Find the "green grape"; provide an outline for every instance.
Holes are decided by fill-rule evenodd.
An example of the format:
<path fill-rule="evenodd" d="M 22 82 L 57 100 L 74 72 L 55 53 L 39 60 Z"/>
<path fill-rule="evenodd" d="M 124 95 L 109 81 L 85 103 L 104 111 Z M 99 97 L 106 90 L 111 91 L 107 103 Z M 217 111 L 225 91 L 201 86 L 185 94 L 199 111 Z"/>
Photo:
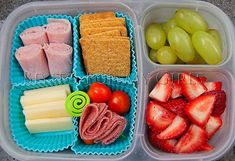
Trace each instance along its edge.
<path fill-rule="evenodd" d="M 204 19 L 198 12 L 190 10 L 191 9 L 178 9 L 175 14 L 175 18 L 177 25 L 178 26 L 182 28 L 189 33 L 193 33 L 200 30 L 205 31 L 208 29 L 208 25 L 206 21 Z"/>
<path fill-rule="evenodd" d="M 168 34 L 169 30 L 175 27 L 176 27 L 176 22 L 174 18 L 169 19 L 167 22 L 166 22 L 162 24 L 162 29 L 165 31 L 166 35 Z"/>
<path fill-rule="evenodd" d="M 158 62 L 157 57 L 157 50 L 151 49 L 149 54 L 149 58 L 154 62 L 157 63 Z"/>
<path fill-rule="evenodd" d="M 168 46 L 164 46 L 158 50 L 157 53 L 157 59 L 160 64 L 172 64 L 176 63 L 177 59 L 177 57 L 175 51 L 173 50 Z"/>
<path fill-rule="evenodd" d="M 195 56 L 193 60 L 187 63 L 188 64 L 206 64 L 205 60 L 196 52 L 195 51 Z"/>
<path fill-rule="evenodd" d="M 192 37 L 192 41 L 193 45 L 194 46 L 196 50 L 200 55 L 207 63 L 208 64 L 217 64 L 222 60 L 221 49 L 217 42 L 209 33 L 203 31 L 199 31 L 195 33 L 194 33 Z"/>
<path fill-rule="evenodd" d="M 166 40 L 166 36 L 160 25 L 155 23 L 156 24 L 152 24 L 148 26 L 146 30 L 145 37 L 147 43 L 149 47 L 156 50 L 160 48 L 165 45 Z"/>
<path fill-rule="evenodd" d="M 209 29 L 208 32 L 211 36 L 213 36 L 215 40 L 216 40 L 222 50 L 222 43 L 221 39 L 220 34 L 216 29 Z"/>
<path fill-rule="evenodd" d="M 172 49 L 175 50 L 177 55 L 181 60 L 185 62 L 189 62 L 193 60 L 194 58 L 195 53 L 191 40 L 190 36 L 182 29 L 178 27 L 175 27 L 169 31 L 168 36 L 168 41 Z"/>

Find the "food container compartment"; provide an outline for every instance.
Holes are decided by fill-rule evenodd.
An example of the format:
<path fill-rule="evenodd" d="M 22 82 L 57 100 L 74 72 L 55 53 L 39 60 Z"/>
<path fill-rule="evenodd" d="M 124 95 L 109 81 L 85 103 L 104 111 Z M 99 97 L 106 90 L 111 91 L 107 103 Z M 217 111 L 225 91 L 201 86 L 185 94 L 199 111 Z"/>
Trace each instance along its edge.
<path fill-rule="evenodd" d="M 176 10 L 181 8 L 185 8 L 197 11 L 203 16 L 208 23 L 209 28 L 217 29 L 220 33 L 222 45 L 222 60 L 219 64 L 215 65 L 208 65 L 204 64 L 204 65 L 200 64 L 200 67 L 206 67 L 204 68 L 223 66 L 230 60 L 235 48 L 233 44 L 234 40 L 235 41 L 233 24 L 229 18 L 222 10 L 211 4 L 206 2 L 198 1 L 197 2 L 193 1 L 183 1 L 177 2 L 173 1 L 167 2 L 161 2 L 154 4 L 149 7 L 144 11 L 140 22 L 141 28 L 141 32 L 144 56 L 145 61 L 149 64 L 155 68 L 160 66 L 164 67 L 165 66 L 177 66 L 181 67 L 187 65 L 185 64 L 163 65 L 155 63 L 151 61 L 148 55 L 150 50 L 146 43 L 145 38 L 145 31 L 148 25 L 155 22 L 155 23 L 164 22 L 173 17 Z M 186 66 L 199 66 L 195 65 L 190 64 Z"/>
<path fill-rule="evenodd" d="M 128 36 L 130 40 L 130 48 L 131 62 L 130 75 L 126 77 L 120 77 L 118 78 L 124 79 L 131 82 L 133 81 L 137 81 L 137 68 L 136 55 L 136 51 L 134 41 L 134 28 L 133 23 L 129 16 L 127 14 L 120 12 L 116 12 L 116 17 L 123 18 L 125 18 L 127 30 Z M 85 70 L 85 69 L 82 56 L 82 50 L 80 45 L 78 45 L 78 54 L 75 55 L 74 62 L 73 72 L 75 76 L 81 79 L 83 77 L 88 75 Z M 78 16 L 75 17 L 77 27 L 79 30 L 80 25 L 80 21 L 79 20 L 81 15 L 85 14 L 87 12 L 81 12 L 83 13 L 79 13 Z M 78 39 L 81 37 L 80 33 L 79 31 L 77 40 Z M 79 41 L 78 42 L 79 44 Z"/>
<path fill-rule="evenodd" d="M 124 115 L 127 121 L 127 124 L 125 129 L 121 136 L 114 142 L 112 144 L 106 145 L 98 144 L 86 145 L 81 139 L 79 135 L 78 127 L 79 125 L 79 117 L 76 121 L 75 129 L 75 139 L 76 139 L 75 143 L 72 147 L 72 150 L 78 155 L 110 155 L 108 156 L 121 154 L 129 150 L 132 145 L 133 141 L 135 124 L 136 117 L 137 101 L 137 89 L 133 83 L 130 83 L 119 78 L 114 78 L 109 76 L 99 75 L 93 75 L 85 77 L 84 78 L 80 80 L 77 86 L 77 90 L 87 91 L 92 83 L 95 82 L 99 82 L 103 83 L 109 87 L 112 91 L 120 90 L 125 92 L 129 95 L 131 103 L 130 109 L 129 112 Z"/>
<path fill-rule="evenodd" d="M 23 43 L 19 35 L 26 29 L 36 26 L 43 26 L 48 24 L 47 19 L 50 18 L 63 19 L 67 19 L 71 24 L 72 39 L 72 43 L 71 47 L 73 48 L 73 58 L 75 58 L 78 53 L 78 49 L 77 51 L 78 45 L 78 34 L 77 27 L 75 19 L 70 16 L 66 15 L 63 15 L 56 14 L 52 15 L 47 15 L 33 16 L 21 21 L 17 26 L 15 30 L 14 35 L 12 42 L 11 53 L 11 58 L 10 75 L 10 79 L 12 84 L 15 84 L 29 82 L 34 82 L 38 80 L 30 80 L 25 77 L 23 70 L 17 60 L 15 56 L 16 52 L 17 49 L 23 46 Z M 53 78 L 49 76 L 43 80 L 54 80 L 58 78 Z M 72 58 L 73 62 L 76 62 L 73 60 Z M 71 72 L 72 74 L 72 70 L 71 68 Z"/>
<path fill-rule="evenodd" d="M 75 79 L 69 78 L 65 79 L 64 79 L 53 81 L 41 81 L 34 83 L 27 83 L 13 87 L 10 92 L 9 99 L 10 104 L 9 107 L 9 119 L 10 125 L 11 135 L 17 145 L 22 148 L 26 150 L 37 152 L 56 152 L 64 150 L 64 149 L 68 149 L 73 143 L 75 139 L 74 134 L 75 136 L 75 132 L 73 129 L 65 131 L 53 132 L 40 133 L 34 134 L 30 134 L 27 129 L 25 125 L 25 115 L 24 117 L 22 106 L 20 102 L 20 98 L 25 90 L 37 89 L 38 88 L 50 87 L 65 84 L 69 84 L 70 86 L 71 91 L 75 91 L 76 89 L 76 83 Z"/>
<path fill-rule="evenodd" d="M 146 111 L 146 107 L 149 100 L 148 95 L 151 91 L 156 83 L 161 77 L 161 76 L 167 72 L 173 75 L 174 79 L 178 79 L 180 73 L 184 72 L 188 72 L 196 76 L 206 76 L 208 79 L 208 81 L 221 81 L 223 90 L 225 90 L 227 98 L 227 104 L 226 109 L 222 117 L 223 123 L 222 127 L 212 138 L 209 142 L 215 149 L 210 152 L 201 152 L 189 154 L 173 154 L 164 152 L 158 149 L 153 147 L 148 140 L 147 135 L 147 128 L 148 128 L 146 124 L 145 117 L 143 117 L 143 126 L 142 130 L 143 136 L 142 141 L 144 150 L 150 155 L 154 158 L 158 160 L 214 160 L 222 156 L 232 145 L 234 141 L 235 130 L 234 129 L 235 113 L 234 115 L 235 110 L 233 106 L 235 102 L 233 98 L 234 96 L 234 79 L 232 75 L 228 71 L 224 70 L 207 70 L 189 69 L 185 69 L 177 70 L 172 68 L 168 70 L 157 70 L 150 73 L 147 78 L 146 81 L 145 91 L 143 99 L 143 103 L 144 111 Z"/>

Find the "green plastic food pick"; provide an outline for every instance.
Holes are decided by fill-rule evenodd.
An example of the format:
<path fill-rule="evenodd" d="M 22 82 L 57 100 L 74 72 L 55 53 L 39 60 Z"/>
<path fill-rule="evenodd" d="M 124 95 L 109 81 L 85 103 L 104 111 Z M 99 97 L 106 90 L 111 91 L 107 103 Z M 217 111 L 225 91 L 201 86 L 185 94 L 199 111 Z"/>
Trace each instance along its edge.
<path fill-rule="evenodd" d="M 65 106 L 68 113 L 72 116 L 76 117 L 80 117 L 85 106 L 89 104 L 90 103 L 90 99 L 88 95 L 86 95 L 88 94 L 82 91 L 76 91 L 72 93 L 66 98 Z"/>

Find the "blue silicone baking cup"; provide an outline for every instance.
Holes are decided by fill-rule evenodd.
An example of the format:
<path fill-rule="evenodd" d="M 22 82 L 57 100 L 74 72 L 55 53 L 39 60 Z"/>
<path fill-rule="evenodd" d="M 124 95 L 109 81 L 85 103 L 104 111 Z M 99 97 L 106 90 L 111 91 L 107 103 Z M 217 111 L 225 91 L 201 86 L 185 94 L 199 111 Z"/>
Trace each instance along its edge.
<path fill-rule="evenodd" d="M 26 78 L 25 79 L 24 73 L 20 65 L 15 57 L 16 50 L 24 45 L 19 35 L 26 29 L 36 26 L 43 26 L 49 23 L 47 21 L 48 18 L 65 19 L 69 20 L 70 24 L 71 22 L 73 33 L 73 63 L 78 51 L 78 32 L 77 27 L 76 20 L 70 16 L 64 15 L 43 15 L 41 16 L 34 16 L 26 19 L 19 23 L 14 34 L 13 40 L 12 43 L 11 57 L 10 72 L 10 80 L 12 84 L 25 83 L 31 82 L 35 82 L 35 80 L 30 80 Z M 54 80 L 58 78 L 47 77 L 49 78 L 42 79 L 45 80 Z M 72 77 L 72 73 L 71 76 L 69 77 Z"/>
<path fill-rule="evenodd" d="M 20 98 L 25 90 L 37 89 L 38 88 L 48 87 L 65 84 L 69 84 L 72 91 L 77 91 L 77 86 L 75 78 L 61 78 L 63 79 L 51 80 L 47 80 L 43 81 L 43 80 L 33 83 L 26 83 L 13 86 L 10 91 L 9 100 L 10 105 L 9 114 L 10 129 L 12 137 L 18 146 L 26 150 L 37 152 L 56 152 L 64 150 L 69 148 L 73 144 L 75 139 L 76 133 L 72 128 L 72 130 L 56 132 L 50 132 L 34 134 L 30 134 L 27 129 L 25 125 L 25 119 L 20 101 Z"/>
<path fill-rule="evenodd" d="M 90 145 L 84 144 L 79 135 L 79 129 L 78 131 L 79 122 L 79 118 L 74 118 L 74 129 L 76 133 L 75 134 L 75 141 L 72 147 L 72 150 L 76 153 L 74 154 L 87 155 L 117 155 L 123 153 L 128 150 L 132 143 L 134 135 L 135 120 L 136 116 L 137 100 L 137 89 L 134 84 L 128 81 L 124 81 L 123 79 L 115 78 L 110 76 L 100 75 L 92 75 L 84 77 L 83 77 L 78 84 L 77 89 L 81 90 L 86 92 L 91 84 L 91 83 L 96 82 L 100 82 L 105 84 L 109 87 L 110 87 L 112 91 L 119 90 L 126 92 L 129 96 L 131 100 L 131 105 L 130 110 L 125 116 L 128 122 L 126 127 L 122 135 L 113 143 L 108 145 L 96 144 Z"/>
<path fill-rule="evenodd" d="M 129 76 L 125 77 L 118 77 L 121 79 L 132 82 L 133 81 L 137 81 L 137 68 L 136 57 L 136 53 L 134 39 L 134 29 L 133 24 L 129 16 L 121 12 L 116 12 L 116 17 L 118 17 L 125 18 L 126 22 L 127 32 L 128 30 L 128 35 L 130 39 L 131 60 L 131 72 Z M 73 57 L 75 57 L 74 61 L 74 65 L 73 72 L 75 76 L 76 77 L 81 79 L 85 76 L 87 76 L 87 74 L 84 67 L 83 61 L 81 48 L 79 44 L 78 45 L 78 54 Z M 83 12 L 79 14 L 75 18 L 77 25 L 78 28 L 76 29 L 79 31 L 79 26 L 80 26 L 79 20 L 81 15 L 86 14 Z M 79 32 L 78 33 L 79 39 L 80 37 L 80 32 Z M 93 12 L 89 12 L 87 13 L 91 13 Z"/>

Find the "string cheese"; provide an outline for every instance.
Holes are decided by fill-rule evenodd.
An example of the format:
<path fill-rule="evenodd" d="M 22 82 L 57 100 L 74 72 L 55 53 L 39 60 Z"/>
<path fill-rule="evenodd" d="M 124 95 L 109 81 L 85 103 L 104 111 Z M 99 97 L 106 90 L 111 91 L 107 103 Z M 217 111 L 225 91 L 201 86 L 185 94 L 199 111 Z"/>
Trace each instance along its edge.
<path fill-rule="evenodd" d="M 44 132 L 61 131 L 69 130 L 73 129 L 72 117 L 62 117 L 60 118 L 52 118 L 44 119 L 30 120 L 26 120 L 25 124 L 30 133 L 40 133 Z"/>
<path fill-rule="evenodd" d="M 67 83 L 66 85 L 60 85 L 51 87 L 41 88 L 37 89 L 29 90 L 24 91 L 24 95 L 37 95 L 43 93 L 58 92 L 60 92 L 62 90 L 66 91 L 67 94 L 70 94 L 71 92 L 70 87 Z"/>
<path fill-rule="evenodd" d="M 33 106 L 39 106 L 35 108 L 30 108 L 23 110 L 24 115 L 27 120 L 41 119 L 46 118 L 64 117 L 70 117 L 69 113 L 66 111 L 65 106 L 65 102 L 64 100 L 62 101 L 46 103 L 46 107 L 45 104 L 38 104 Z M 43 105 L 45 106 L 42 106 Z"/>
<path fill-rule="evenodd" d="M 64 91 L 59 91 L 61 92 L 55 91 L 53 92 L 49 92 L 49 93 L 47 92 L 39 93 L 36 95 L 31 95 L 21 96 L 20 101 L 22 106 L 28 106 L 42 103 L 58 101 L 58 100 L 62 100 L 66 99 L 67 95 L 68 94 Z"/>
<path fill-rule="evenodd" d="M 52 102 L 49 102 L 37 104 L 25 106 L 23 106 L 24 111 L 25 110 L 32 109 L 47 108 L 54 107 L 55 106 L 59 106 L 63 103 L 64 106 L 66 99 L 61 100 Z"/>

